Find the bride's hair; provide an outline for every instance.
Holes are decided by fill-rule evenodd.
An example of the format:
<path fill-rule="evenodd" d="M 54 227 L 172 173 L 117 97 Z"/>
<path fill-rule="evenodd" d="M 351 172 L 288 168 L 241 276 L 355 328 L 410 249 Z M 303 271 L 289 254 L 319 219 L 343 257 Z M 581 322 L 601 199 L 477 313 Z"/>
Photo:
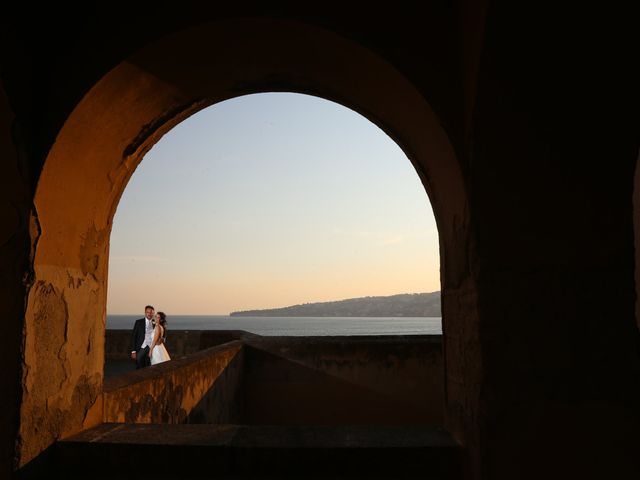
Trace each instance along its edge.
<path fill-rule="evenodd" d="M 160 325 L 165 329 L 166 332 L 166 325 L 167 323 L 166 318 L 166 314 L 163 312 L 159 311 L 157 313 L 160 317 L 160 322 L 159 320 Z"/>

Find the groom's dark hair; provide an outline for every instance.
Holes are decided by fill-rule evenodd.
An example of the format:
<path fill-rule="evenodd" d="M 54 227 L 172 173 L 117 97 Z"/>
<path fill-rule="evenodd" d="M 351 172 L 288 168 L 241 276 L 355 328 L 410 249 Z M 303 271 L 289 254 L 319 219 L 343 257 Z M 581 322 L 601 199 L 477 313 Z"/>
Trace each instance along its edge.
<path fill-rule="evenodd" d="M 156 310 L 155 309 L 152 305 L 147 305 L 146 307 L 145 305 L 145 310 L 151 308 L 152 310 Z"/>

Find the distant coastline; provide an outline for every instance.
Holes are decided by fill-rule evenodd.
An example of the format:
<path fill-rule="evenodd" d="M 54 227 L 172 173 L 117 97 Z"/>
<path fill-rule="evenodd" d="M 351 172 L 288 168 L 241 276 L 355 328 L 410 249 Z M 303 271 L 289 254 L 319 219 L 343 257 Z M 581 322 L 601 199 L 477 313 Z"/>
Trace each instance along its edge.
<path fill-rule="evenodd" d="M 401 294 L 389 296 L 371 296 L 326 302 L 308 303 L 279 308 L 230 312 L 230 316 L 294 317 L 441 317 L 440 292 L 438 292 Z"/>

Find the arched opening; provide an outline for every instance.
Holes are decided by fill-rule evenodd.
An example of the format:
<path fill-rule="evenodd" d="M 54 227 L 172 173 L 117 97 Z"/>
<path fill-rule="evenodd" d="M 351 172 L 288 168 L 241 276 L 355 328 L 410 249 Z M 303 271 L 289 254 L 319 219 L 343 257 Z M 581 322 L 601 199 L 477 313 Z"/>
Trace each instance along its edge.
<path fill-rule="evenodd" d="M 104 348 L 108 243 L 112 219 L 120 197 L 136 165 L 162 135 L 185 118 L 208 105 L 241 95 L 266 91 L 290 91 L 310 94 L 333 100 L 355 110 L 374 122 L 400 145 L 414 165 L 429 194 L 438 226 L 440 241 L 448 426 L 459 436 L 463 434 L 460 415 L 465 401 L 459 385 L 465 381 L 461 362 L 452 362 L 465 347 L 462 335 L 456 331 L 458 318 L 471 318 L 475 313 L 467 263 L 467 202 L 460 171 L 451 146 L 437 118 L 422 95 L 394 68 L 355 43 L 326 31 L 293 22 L 253 20 L 219 22 L 184 31 L 148 46 L 111 71 L 83 98 L 67 120 L 47 158 L 36 192 L 34 220 L 41 230 L 35 249 L 35 280 L 29 294 L 25 326 L 26 333 L 25 352 L 26 375 L 22 410 L 31 414 L 22 418 L 20 464 L 26 463 L 54 441 L 102 421 L 101 389 Z M 46 342 L 37 335 L 43 322 L 50 325 Z"/>
<path fill-rule="evenodd" d="M 441 334 L 434 321 L 414 317 L 440 317 L 438 235 L 432 210 L 419 177 L 401 149 L 376 126 L 358 114 L 338 104 L 303 94 L 271 93 L 238 97 L 204 109 L 175 127 L 152 148 L 129 181 L 114 218 L 110 244 L 107 328 L 130 328 L 148 302 L 170 314 L 171 329 L 247 329 L 254 334 L 305 335 L 392 334 L 395 325 L 383 323 L 396 321 L 396 334 Z M 291 317 L 315 317 L 317 328 L 305 321 L 306 332 L 284 322 L 269 332 L 270 322 L 251 322 L 247 317 L 264 315 L 267 320 L 288 314 L 282 307 L 299 305 Z M 316 313 L 300 304 L 434 291 L 435 296 L 419 295 L 386 300 L 390 303 L 318 305 Z M 357 317 L 341 324 L 330 317 Z"/>
<path fill-rule="evenodd" d="M 110 246 L 104 396 L 110 415 L 105 421 L 119 421 L 121 411 L 131 424 L 150 420 L 131 411 L 141 392 L 134 389 L 140 378 L 159 374 L 158 367 L 128 375 L 137 368 L 131 357 L 131 329 L 148 303 L 168 315 L 169 333 L 164 344 L 173 360 L 188 358 L 205 349 L 215 356 L 215 347 L 244 338 L 242 351 L 221 371 L 203 380 L 202 398 L 190 408 L 150 419 L 154 422 L 295 425 L 409 425 L 424 428 L 442 425 L 443 391 L 438 237 L 435 222 L 423 185 L 402 150 L 373 123 L 341 105 L 311 96 L 287 93 L 269 93 L 238 97 L 203 109 L 172 129 L 149 151 L 132 176 L 114 217 Z M 111 409 L 112 399 L 129 389 L 131 402 Z"/>

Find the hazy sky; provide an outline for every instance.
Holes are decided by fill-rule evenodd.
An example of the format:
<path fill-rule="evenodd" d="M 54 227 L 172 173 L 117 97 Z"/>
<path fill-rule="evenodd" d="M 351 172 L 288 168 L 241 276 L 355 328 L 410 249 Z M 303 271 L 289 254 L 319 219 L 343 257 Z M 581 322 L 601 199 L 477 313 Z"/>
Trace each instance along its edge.
<path fill-rule="evenodd" d="M 115 216 L 110 245 L 108 313 L 139 313 L 148 302 L 170 314 L 226 314 L 235 310 L 274 307 L 363 296 L 435 291 L 440 289 L 437 230 L 428 198 L 416 172 L 400 148 L 379 128 L 354 111 L 319 98 L 297 94 L 273 93 L 246 96 L 219 103 L 190 117 L 165 135 L 152 149 L 137 168 L 122 197 Z"/>

